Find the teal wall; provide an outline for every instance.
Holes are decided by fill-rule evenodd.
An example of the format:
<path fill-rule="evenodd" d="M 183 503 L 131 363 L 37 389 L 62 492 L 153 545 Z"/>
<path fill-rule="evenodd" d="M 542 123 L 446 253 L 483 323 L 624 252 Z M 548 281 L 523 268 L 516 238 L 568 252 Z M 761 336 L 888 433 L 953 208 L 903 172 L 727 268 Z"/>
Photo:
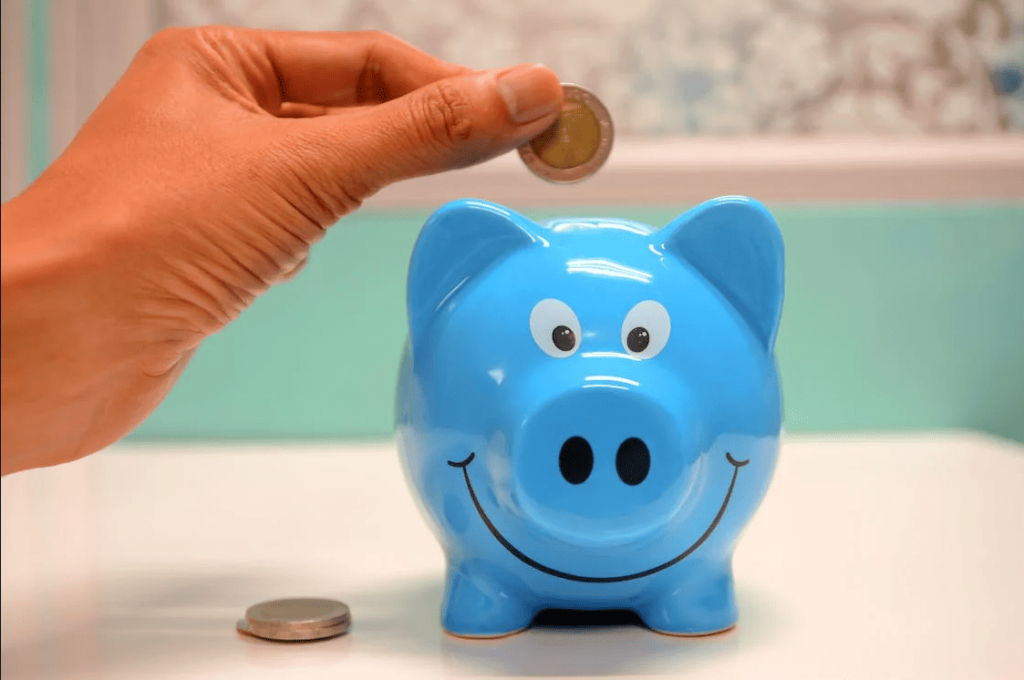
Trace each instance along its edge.
<path fill-rule="evenodd" d="M 29 180 L 36 178 L 49 165 L 51 154 L 49 134 L 50 128 L 50 37 L 49 4 L 48 0 L 24 0 L 25 19 L 29 34 L 26 42 L 27 52 L 25 56 L 27 79 L 26 77 L 28 117 L 28 147 L 26 175 Z"/>
<path fill-rule="evenodd" d="M 905 430 L 943 428 L 977 428 L 1024 442 L 1024 203 L 936 205 L 777 206 L 774 210 L 786 239 L 788 291 L 778 349 L 785 394 L 788 431 Z M 389 436 L 398 360 L 405 334 L 403 287 L 409 252 L 427 212 L 388 214 L 366 210 L 343 220 L 314 251 L 310 265 L 296 279 L 268 293 L 227 330 L 205 342 L 167 401 L 131 437 L 138 440 L 336 438 Z M 30 31 L 28 54 L 29 177 L 35 177 L 49 161 L 49 4 L 43 0 L 23 0 Z M 536 219 L 568 214 L 615 215 L 663 225 L 684 206 L 609 209 L 521 210 Z"/>
<path fill-rule="evenodd" d="M 786 426 L 789 431 L 909 430 L 943 428 L 977 428 L 1024 442 L 1024 204 L 980 204 L 944 205 L 774 206 L 786 242 L 788 290 L 778 348 L 786 402 Z M 367 210 L 343 219 L 315 250 L 309 265 L 299 276 L 260 299 L 237 322 L 204 344 L 166 402 L 132 437 L 139 440 L 338 438 L 371 438 L 389 436 L 398 361 L 405 335 L 404 282 L 409 253 L 427 212 L 388 214 Z M 683 210 L 682 206 L 607 209 L 521 210 L 536 219 L 563 214 L 620 216 L 660 225 Z"/>

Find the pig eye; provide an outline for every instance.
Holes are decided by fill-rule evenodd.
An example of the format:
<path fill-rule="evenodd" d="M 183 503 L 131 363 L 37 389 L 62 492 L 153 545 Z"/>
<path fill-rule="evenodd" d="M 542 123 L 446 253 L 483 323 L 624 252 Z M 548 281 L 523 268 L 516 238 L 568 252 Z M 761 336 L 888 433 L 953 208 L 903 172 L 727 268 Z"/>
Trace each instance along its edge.
<path fill-rule="evenodd" d="M 578 348 L 581 335 L 580 324 L 575 314 L 568 305 L 558 299 L 545 299 L 536 304 L 530 315 L 530 328 L 533 339 L 543 352 L 553 357 L 563 358 L 573 355 Z"/>
<path fill-rule="evenodd" d="M 669 338 L 671 326 L 669 314 L 662 304 L 652 300 L 648 300 L 639 303 L 630 310 L 626 316 L 622 327 L 621 336 L 623 347 L 631 354 L 639 358 L 646 359 L 654 357 L 663 349 Z"/>

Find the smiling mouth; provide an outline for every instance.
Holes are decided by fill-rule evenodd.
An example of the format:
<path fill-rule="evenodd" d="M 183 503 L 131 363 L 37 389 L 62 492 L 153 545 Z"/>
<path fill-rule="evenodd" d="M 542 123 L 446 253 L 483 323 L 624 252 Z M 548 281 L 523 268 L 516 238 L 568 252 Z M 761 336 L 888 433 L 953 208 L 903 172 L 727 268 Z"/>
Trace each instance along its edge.
<path fill-rule="evenodd" d="M 493 536 L 505 549 L 522 562 L 539 571 L 565 580 L 589 583 L 613 583 L 633 580 L 649 576 L 666 569 L 682 561 L 699 548 L 714 531 L 724 514 L 731 498 L 740 468 L 748 464 L 750 460 L 738 461 L 727 451 L 725 455 L 726 459 L 734 468 L 731 482 L 718 512 L 706 530 L 691 546 L 675 557 L 659 565 L 643 571 L 625 575 L 606 577 L 585 576 L 567 573 L 544 565 L 526 555 L 515 547 L 504 537 L 487 516 L 474 491 L 468 472 L 468 468 L 475 458 L 475 452 L 471 452 L 467 458 L 461 461 L 447 461 L 450 466 L 461 469 L 469 495 L 480 517 Z"/>

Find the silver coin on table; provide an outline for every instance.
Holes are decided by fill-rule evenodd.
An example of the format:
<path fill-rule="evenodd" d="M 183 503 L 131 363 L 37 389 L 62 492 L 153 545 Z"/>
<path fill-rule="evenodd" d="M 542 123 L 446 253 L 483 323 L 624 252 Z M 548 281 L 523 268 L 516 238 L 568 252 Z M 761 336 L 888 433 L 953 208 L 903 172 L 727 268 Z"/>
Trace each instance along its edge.
<path fill-rule="evenodd" d="M 251 606 L 246 610 L 244 618 L 239 620 L 236 627 L 240 632 L 269 640 L 286 641 L 307 641 L 318 640 L 337 636 L 347 632 L 351 624 L 351 615 L 348 606 L 339 601 L 320 598 L 289 598 L 264 602 Z"/>
<path fill-rule="evenodd" d="M 558 119 L 543 133 L 518 149 L 520 155 L 529 170 L 539 177 L 554 183 L 568 183 L 580 181 L 596 173 L 607 160 L 611 151 L 614 133 L 610 114 L 597 97 L 583 88 L 569 84 L 563 84 L 563 109 Z"/>

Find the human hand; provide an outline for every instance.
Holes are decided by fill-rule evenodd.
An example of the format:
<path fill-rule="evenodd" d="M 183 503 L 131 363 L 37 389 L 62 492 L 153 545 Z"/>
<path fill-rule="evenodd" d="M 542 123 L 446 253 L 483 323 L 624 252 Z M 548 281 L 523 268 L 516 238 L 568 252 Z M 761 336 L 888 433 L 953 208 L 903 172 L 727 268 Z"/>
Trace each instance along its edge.
<path fill-rule="evenodd" d="M 67 149 L 26 192 L 3 206 L 2 253 L 2 473 L 74 460 L 118 440 L 147 417 L 165 396 L 202 340 L 225 326 L 267 288 L 297 270 L 326 229 L 380 188 L 399 180 L 470 165 L 509 151 L 541 133 L 554 121 L 561 106 L 561 87 L 554 73 L 536 65 L 481 72 L 437 60 L 392 37 L 376 33 L 292 33 L 215 28 L 167 30 L 150 40 Z"/>

